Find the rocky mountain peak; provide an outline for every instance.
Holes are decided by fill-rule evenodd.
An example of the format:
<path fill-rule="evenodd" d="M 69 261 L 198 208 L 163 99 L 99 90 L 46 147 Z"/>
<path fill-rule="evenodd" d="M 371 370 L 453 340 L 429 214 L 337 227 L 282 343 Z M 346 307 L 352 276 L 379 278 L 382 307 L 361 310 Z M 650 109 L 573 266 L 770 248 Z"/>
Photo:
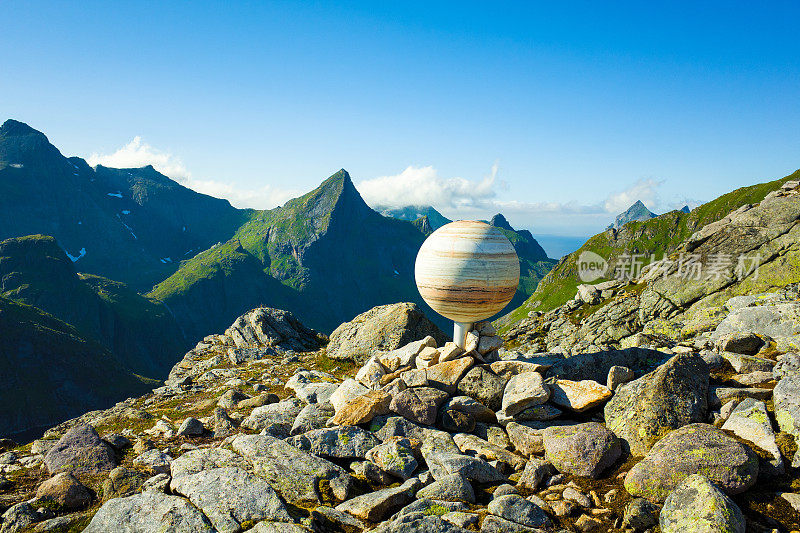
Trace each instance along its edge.
<path fill-rule="evenodd" d="M 500 228 L 502 228 L 510 231 L 514 231 L 513 227 L 510 224 L 507 220 L 502 214 L 498 213 L 492 217 L 490 221 L 490 225 Z"/>
<path fill-rule="evenodd" d="M 61 154 L 56 147 L 52 145 L 43 133 L 22 122 L 11 119 L 7 119 L 0 128 L 0 161 L 10 165 L 39 165 L 51 163 L 54 158 L 61 158 Z"/>
<path fill-rule="evenodd" d="M 657 215 L 649 210 L 641 200 L 638 200 L 625 211 L 617 216 L 613 224 L 609 225 L 607 229 L 617 229 L 632 221 L 645 221 L 656 217 Z"/>

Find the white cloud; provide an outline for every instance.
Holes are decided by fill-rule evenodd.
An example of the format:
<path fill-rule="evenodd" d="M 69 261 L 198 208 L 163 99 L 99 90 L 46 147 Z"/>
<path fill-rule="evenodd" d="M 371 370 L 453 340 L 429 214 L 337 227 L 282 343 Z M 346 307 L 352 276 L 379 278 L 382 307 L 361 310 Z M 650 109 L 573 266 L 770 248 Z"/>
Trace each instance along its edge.
<path fill-rule="evenodd" d="M 281 189 L 270 185 L 266 185 L 259 189 L 243 189 L 234 184 L 210 180 L 199 180 L 189 179 L 184 185 L 198 192 L 219 198 L 224 198 L 230 201 L 232 205 L 242 208 L 267 209 L 281 205 L 290 199 L 303 194 L 299 191 Z"/>
<path fill-rule="evenodd" d="M 372 206 L 400 207 L 410 205 L 432 205 L 440 209 L 477 207 L 489 203 L 496 195 L 496 189 L 505 185 L 497 179 L 498 164 L 494 164 L 490 175 L 476 181 L 460 177 L 442 178 L 433 166 L 418 167 L 410 166 L 397 175 L 385 176 L 364 180 L 356 185 L 364 200 Z"/>
<path fill-rule="evenodd" d="M 688 205 L 692 208 L 699 205 L 699 201 L 677 197 L 669 201 L 663 201 L 658 191 L 665 181 L 651 178 L 639 179 L 624 189 L 610 194 L 603 200 L 590 204 L 581 204 L 577 202 L 531 202 L 499 199 L 497 193 L 507 185 L 497 178 L 498 166 L 496 162 L 490 174 L 480 180 L 470 180 L 459 177 L 446 178 L 441 176 L 434 166 L 410 166 L 398 174 L 364 180 L 356 185 L 366 202 L 372 206 L 400 207 L 411 205 L 431 205 L 450 219 L 488 219 L 496 213 L 503 213 L 514 227 L 531 229 L 535 232 L 566 234 L 592 234 L 602 230 L 618 214 L 640 199 L 650 209 L 658 214 Z"/>
<path fill-rule="evenodd" d="M 163 152 L 142 141 L 141 136 L 135 136 L 133 140 L 112 154 L 104 155 L 93 153 L 87 159 L 88 164 L 92 166 L 102 165 L 113 168 L 137 168 L 150 165 L 163 174 L 180 182 L 187 180 L 192 176 L 179 158 L 169 153 Z"/>
<path fill-rule="evenodd" d="M 658 192 L 658 188 L 663 184 L 663 180 L 649 179 L 640 179 L 626 189 L 622 191 L 610 194 L 604 202 L 604 208 L 609 213 L 616 214 L 625 211 L 638 200 L 642 201 L 651 211 L 660 207 L 660 200 Z"/>
<path fill-rule="evenodd" d="M 156 170 L 189 188 L 201 193 L 228 200 L 236 207 L 245 208 L 268 209 L 282 204 L 286 201 L 301 194 L 300 191 L 282 189 L 269 185 L 256 189 L 241 188 L 235 183 L 193 178 L 179 157 L 167 152 L 162 151 L 144 142 L 140 136 L 136 136 L 133 140 L 113 153 L 106 155 L 94 153 L 86 159 L 91 166 L 101 165 L 113 168 L 139 168 L 151 164 Z"/>

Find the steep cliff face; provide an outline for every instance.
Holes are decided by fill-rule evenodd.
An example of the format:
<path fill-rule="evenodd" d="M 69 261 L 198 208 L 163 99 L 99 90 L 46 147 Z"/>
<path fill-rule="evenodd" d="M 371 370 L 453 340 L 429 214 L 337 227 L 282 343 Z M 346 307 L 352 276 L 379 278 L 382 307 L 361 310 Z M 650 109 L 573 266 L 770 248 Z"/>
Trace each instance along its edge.
<path fill-rule="evenodd" d="M 74 265 L 53 237 L 34 235 L 0 241 L 0 295 L 24 304 L 36 307 L 75 327 L 82 337 L 93 340 L 114 353 L 119 360 L 134 372 L 154 378 L 163 379 L 180 353 L 186 349 L 187 343 L 170 313 L 164 306 L 140 296 L 122 284 L 94 275 L 77 273 Z"/>
<path fill-rule="evenodd" d="M 0 436 L 57 422 L 88 410 L 110 405 L 123 398 L 144 393 L 155 385 L 155 381 L 136 376 L 107 350 L 99 344 L 82 336 L 76 329 L 37 308 L 18 303 L 0 296 L 0 329 L 2 336 L 0 347 L 0 373 L 3 377 L 3 385 L 0 390 Z"/>

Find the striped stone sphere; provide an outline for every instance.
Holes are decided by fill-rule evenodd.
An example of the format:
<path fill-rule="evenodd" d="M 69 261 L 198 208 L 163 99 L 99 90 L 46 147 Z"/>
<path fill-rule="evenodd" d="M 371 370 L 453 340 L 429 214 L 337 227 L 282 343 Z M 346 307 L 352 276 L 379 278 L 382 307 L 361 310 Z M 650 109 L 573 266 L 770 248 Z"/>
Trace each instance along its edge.
<path fill-rule="evenodd" d="M 427 304 L 442 316 L 461 323 L 471 323 L 491 317 L 505 307 L 512 299 L 518 286 L 520 270 L 518 257 L 511 243 L 499 229 L 483 222 L 475 221 L 456 221 L 443 226 L 430 235 L 422 245 L 416 258 L 415 277 L 418 290 Z"/>

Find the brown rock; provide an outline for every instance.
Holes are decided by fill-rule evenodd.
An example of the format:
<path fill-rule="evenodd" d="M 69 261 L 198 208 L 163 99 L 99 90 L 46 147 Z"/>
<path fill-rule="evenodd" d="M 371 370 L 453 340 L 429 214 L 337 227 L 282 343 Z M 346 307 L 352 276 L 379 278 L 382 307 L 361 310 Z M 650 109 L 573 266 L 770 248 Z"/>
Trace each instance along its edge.
<path fill-rule="evenodd" d="M 392 397 L 384 391 L 378 390 L 373 390 L 346 403 L 336 414 L 330 421 L 329 424 L 338 426 L 363 424 L 369 422 L 376 416 L 387 414 Z"/>
<path fill-rule="evenodd" d="M 42 503 L 46 503 L 54 504 L 61 509 L 68 510 L 74 510 L 82 508 L 88 505 L 92 499 L 92 494 L 90 490 L 82 484 L 71 474 L 65 472 L 58 474 L 42 483 L 39 487 L 36 494 L 38 500 Z"/>
<path fill-rule="evenodd" d="M 468 369 L 475 363 L 473 357 L 460 357 L 460 358 L 436 364 L 427 368 L 427 380 L 431 387 L 440 389 L 450 394 L 456 393 L 457 387 L 457 383 Z"/>
<path fill-rule="evenodd" d="M 574 381 L 559 379 L 552 387 L 552 394 L 551 401 L 556 405 L 567 408 L 573 411 L 582 412 L 604 403 L 613 394 L 611 390 L 605 386 L 595 381 L 591 380 Z"/>

